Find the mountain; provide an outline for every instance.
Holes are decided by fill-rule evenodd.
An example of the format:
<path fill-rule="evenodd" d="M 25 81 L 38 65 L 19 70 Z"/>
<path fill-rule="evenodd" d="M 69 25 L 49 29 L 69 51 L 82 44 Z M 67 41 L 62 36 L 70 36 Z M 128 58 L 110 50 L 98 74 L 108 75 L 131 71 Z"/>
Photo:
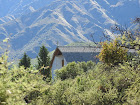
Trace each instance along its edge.
<path fill-rule="evenodd" d="M 0 24 L 16 19 L 16 18 L 28 13 L 33 12 L 38 9 L 50 4 L 50 3 L 54 1 L 55 0 L 0 0 L 0 11 L 2 11 L 0 14 Z"/>
<path fill-rule="evenodd" d="M 22 14 L 17 18 L 11 21 L 6 22 L 0 25 L 0 32 L 1 40 L 7 37 L 11 38 L 10 39 L 9 42 L 11 46 L 10 49 L 10 59 L 16 59 L 21 57 L 24 52 L 28 52 L 27 53 L 30 57 L 35 58 L 39 50 L 39 48 L 43 43 L 51 52 L 56 46 L 57 45 L 65 45 L 74 42 L 86 42 L 92 40 L 91 34 L 93 34 L 96 41 L 99 41 L 102 36 L 102 32 L 105 32 L 111 36 L 109 37 L 114 37 L 111 33 L 109 29 L 111 25 L 118 24 L 123 25 L 125 24 L 130 25 L 131 19 L 140 16 L 140 4 L 138 0 L 118 0 L 114 1 L 110 0 L 59 0 L 52 2 L 48 5 L 48 4 L 39 9 L 34 9 L 34 11 L 29 12 L 26 14 Z"/>

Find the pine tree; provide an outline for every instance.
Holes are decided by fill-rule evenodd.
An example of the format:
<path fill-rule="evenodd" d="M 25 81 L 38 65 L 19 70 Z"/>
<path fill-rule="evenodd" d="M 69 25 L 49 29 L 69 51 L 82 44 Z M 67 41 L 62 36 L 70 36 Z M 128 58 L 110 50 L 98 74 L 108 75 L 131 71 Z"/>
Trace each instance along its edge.
<path fill-rule="evenodd" d="M 23 58 L 20 60 L 19 65 L 20 66 L 24 66 L 25 68 L 25 69 L 30 67 L 31 63 L 30 61 L 30 57 L 27 57 L 29 56 L 25 53 L 24 52 Z"/>
<path fill-rule="evenodd" d="M 38 69 L 40 69 L 41 73 L 42 74 L 47 76 L 48 77 L 46 78 L 51 77 L 51 73 L 49 68 L 50 62 L 50 57 L 48 56 L 49 52 L 45 46 L 43 45 L 44 46 L 40 47 L 40 49 L 39 53 L 37 57 L 38 61 Z"/>

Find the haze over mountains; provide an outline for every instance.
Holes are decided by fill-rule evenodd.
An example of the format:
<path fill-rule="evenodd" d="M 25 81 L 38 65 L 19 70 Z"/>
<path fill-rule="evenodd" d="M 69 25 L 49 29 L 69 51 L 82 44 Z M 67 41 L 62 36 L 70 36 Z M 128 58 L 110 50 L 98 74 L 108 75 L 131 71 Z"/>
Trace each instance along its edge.
<path fill-rule="evenodd" d="M 132 18 L 133 19 L 140 16 L 140 0 L 55 0 L 0 0 L 0 11 L 3 11 L 0 15 L 0 41 L 7 37 L 11 38 L 9 42 L 11 46 L 10 49 L 10 59 L 16 59 L 21 57 L 24 52 L 27 52 L 28 55 L 33 58 L 38 54 L 39 48 L 42 44 L 46 45 L 50 52 L 55 48 L 57 44 L 60 45 L 66 45 L 66 44 L 78 41 L 88 41 L 91 39 L 90 34 L 95 33 L 94 39 L 98 40 L 102 35 L 103 30 L 112 37 L 113 37 L 109 29 L 112 25 L 116 24 L 125 25 L 125 24 L 129 26 Z"/>
<path fill-rule="evenodd" d="M 16 19 L 16 18 L 28 13 L 33 12 L 42 7 L 48 5 L 52 2 L 54 1 L 52 0 L 0 0 L 0 12 L 1 10 L 0 17 L 0 24 L 4 23 L 11 20 Z"/>

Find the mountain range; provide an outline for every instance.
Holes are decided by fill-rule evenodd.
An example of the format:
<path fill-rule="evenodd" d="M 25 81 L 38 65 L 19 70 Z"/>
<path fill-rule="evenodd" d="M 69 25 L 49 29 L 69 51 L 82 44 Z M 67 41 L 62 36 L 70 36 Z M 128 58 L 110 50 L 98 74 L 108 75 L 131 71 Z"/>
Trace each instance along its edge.
<path fill-rule="evenodd" d="M 10 49 L 9 59 L 14 60 L 21 57 L 25 51 L 30 57 L 35 58 L 38 52 L 41 45 L 45 45 L 48 49 L 50 51 L 54 50 L 57 45 L 65 45 L 74 42 L 88 42 L 92 41 L 92 37 L 90 35 L 92 34 L 95 40 L 99 41 L 102 36 L 104 32 L 113 38 L 115 36 L 110 32 L 110 27 L 115 24 L 121 25 L 125 25 L 130 26 L 132 20 L 136 17 L 140 17 L 140 0 L 29 0 L 0 0 L 0 11 L 3 11 L 0 15 L 0 42 L 6 38 L 10 38 L 8 43 L 10 46 L 9 51 Z M 1 43 L 1 47 L 6 47 L 5 43 Z"/>
<path fill-rule="evenodd" d="M 0 24 L 13 20 L 19 17 L 28 13 L 33 12 L 40 8 L 50 4 L 50 3 L 54 1 L 52 0 L 0 0 L 0 11 L 2 11 L 0 14 Z"/>

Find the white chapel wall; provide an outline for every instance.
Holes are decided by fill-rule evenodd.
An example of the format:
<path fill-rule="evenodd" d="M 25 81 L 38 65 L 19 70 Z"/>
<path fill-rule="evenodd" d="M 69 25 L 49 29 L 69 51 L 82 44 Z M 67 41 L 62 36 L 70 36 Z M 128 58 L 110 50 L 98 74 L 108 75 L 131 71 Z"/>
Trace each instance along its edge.
<path fill-rule="evenodd" d="M 52 66 L 52 78 L 54 78 L 55 74 L 55 70 L 58 69 L 62 68 L 62 60 L 64 60 L 64 65 L 67 65 L 67 63 L 63 55 L 57 55 L 59 56 L 55 56 Z"/>

